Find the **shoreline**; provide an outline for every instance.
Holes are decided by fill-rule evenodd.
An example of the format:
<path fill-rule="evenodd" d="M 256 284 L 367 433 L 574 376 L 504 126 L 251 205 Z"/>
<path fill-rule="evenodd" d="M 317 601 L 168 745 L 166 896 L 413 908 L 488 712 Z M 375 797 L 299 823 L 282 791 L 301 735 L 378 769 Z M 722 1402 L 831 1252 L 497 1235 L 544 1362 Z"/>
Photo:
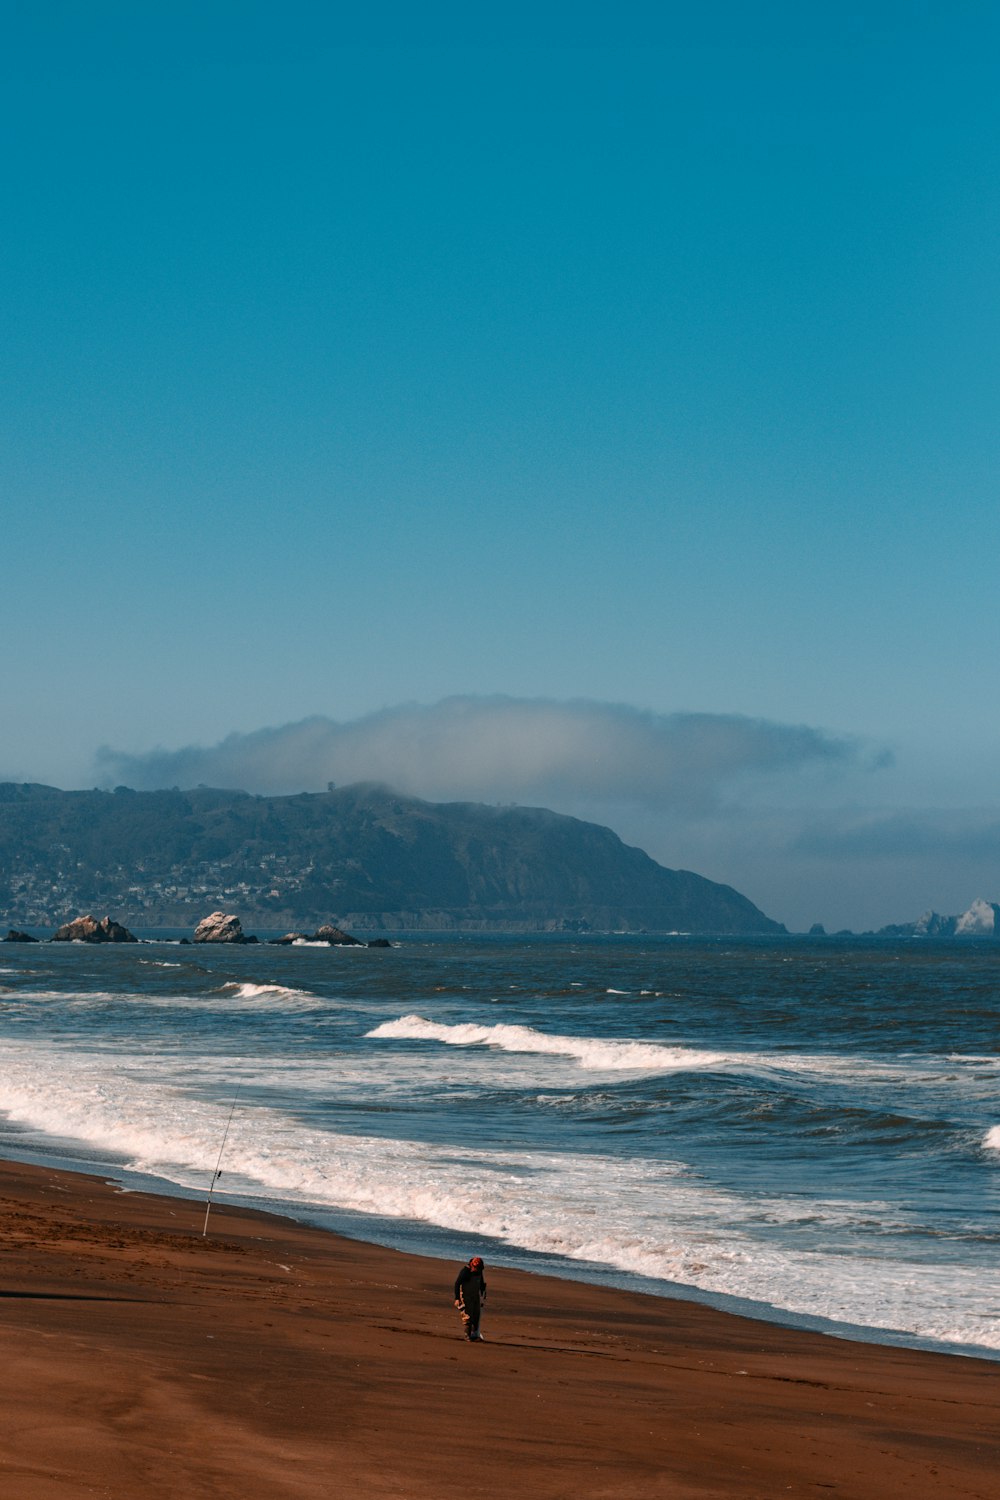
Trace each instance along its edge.
<path fill-rule="evenodd" d="M 260 1211 L 214 1203 L 208 1239 L 201 1238 L 205 1201 L 122 1189 L 79 1172 L 0 1159 L 1 1384 L 8 1420 L 0 1440 L 0 1475 L 12 1500 L 65 1500 L 82 1495 L 287 1500 L 338 1494 L 418 1500 L 525 1495 L 560 1500 L 570 1493 L 599 1500 L 636 1495 L 760 1500 L 825 1492 L 861 1500 L 911 1491 L 924 1497 L 1000 1497 L 1000 1369 L 989 1359 L 851 1341 L 722 1312 L 696 1303 L 489 1265 L 484 1346 L 463 1343 L 450 1294 L 457 1263 L 370 1244 Z"/>
<path fill-rule="evenodd" d="M 799 1015 L 791 1041 L 767 1022 L 759 1055 L 739 1030 L 764 1024 L 729 1004 L 744 988 L 747 954 L 726 952 L 709 974 L 714 1007 L 706 1016 L 675 1002 L 667 978 L 686 975 L 678 994 L 707 978 L 702 950 L 651 980 L 649 954 L 548 956 L 519 942 L 508 956 L 496 945 L 464 955 L 450 941 L 443 954 L 384 954 L 374 967 L 316 953 L 263 955 L 258 948 L 127 948 L 10 954 L 6 1097 L 9 1137 L 39 1164 L 123 1176 L 133 1189 L 203 1197 L 235 1095 L 245 1089 L 241 1107 L 220 1187 L 237 1205 L 288 1214 L 335 1233 L 430 1256 L 476 1251 L 526 1270 L 694 1302 L 785 1326 L 887 1345 L 998 1360 L 998 1277 L 990 1252 L 989 1192 L 997 1156 L 987 1132 L 995 1117 L 979 1056 L 950 1059 L 962 1039 L 941 1026 L 937 1076 L 928 1079 L 907 1052 L 884 1068 L 885 1036 L 852 1074 L 855 1048 L 839 1007 L 824 1013 L 824 1039 L 814 1058 Z M 521 1161 L 502 1140 L 506 1122 L 493 1095 L 498 1078 L 516 1091 L 519 1148 L 551 1141 L 557 1154 Z M 731 1096 L 749 1141 L 763 1153 L 744 1164 L 724 1147 L 711 1111 Z M 466 1103 L 488 1123 L 464 1158 L 450 1099 L 453 1074 L 473 1084 Z M 622 1196 L 595 1197 L 583 1157 L 596 1141 L 596 1166 L 625 1161 Z M 801 968 L 776 949 L 763 960 L 768 988 L 784 996 Z M 621 1071 L 620 1041 L 651 1042 L 648 1073 Z M 887 1174 L 882 1113 L 903 1111 L 889 1144 L 904 1146 L 900 1173 Z M 710 1034 L 714 1048 L 737 1062 L 717 1079 L 697 1044 Z M 336 1059 L 334 1076 L 301 1069 L 300 1044 L 306 1039 L 310 1058 Z M 677 1078 L 658 1079 L 663 1041 L 676 1043 Z M 785 1163 L 788 1118 L 811 1126 Z M 511 1057 L 510 1019 L 526 1027 L 524 1056 Z M 681 1116 L 660 1115 L 665 1101 L 693 1108 L 694 1136 Z M 257 1068 L 261 1045 L 281 1059 L 274 1077 Z M 428 1098 L 410 1092 L 425 1073 L 438 1082 Z M 478 1245 L 460 1233 L 488 1227 L 497 1239 Z M 857 1180 L 843 1175 L 843 1147 L 856 1154 Z M 872 986 L 850 984 L 837 961 L 835 982 L 863 996 Z M 967 1052 L 992 1050 L 985 1023 Z M 565 994 L 572 1017 L 563 1028 L 553 1018 Z M 915 964 L 916 992 L 938 972 Z M 192 1045 L 197 1058 L 194 1087 L 187 1076 Z M 566 1136 L 579 1117 L 585 1124 L 578 1141 Z M 925 1117 L 948 1134 L 920 1132 Z M 569 1062 L 537 1056 L 556 1048 Z M 313 1109 L 323 1134 L 310 1134 Z"/>
<path fill-rule="evenodd" d="M 486 1251 L 495 1266 L 499 1254 L 505 1269 L 599 1289 L 637 1294 L 668 1302 L 682 1302 L 762 1324 L 865 1345 L 975 1359 L 1000 1366 L 1000 1351 L 989 1347 L 946 1342 L 900 1330 L 813 1315 L 767 1302 L 627 1272 L 613 1266 L 550 1255 L 483 1235 L 475 1239 L 475 1251 Z M 257 1213 L 389 1252 L 451 1262 L 437 1242 L 448 1241 L 452 1254 L 463 1255 L 462 1242 L 471 1240 L 467 1233 L 432 1224 L 422 1227 L 401 1221 L 305 1203 L 256 1202 L 252 1196 L 224 1192 L 213 1198 L 212 1212 L 223 1205 L 235 1212 Z M 166 1177 L 83 1156 L 78 1161 L 40 1145 L 20 1149 L 13 1137 L 0 1133 L 0 1160 L 99 1179 L 116 1192 L 144 1194 L 197 1204 L 204 1210 L 207 1196 L 194 1197 L 195 1189 Z"/>

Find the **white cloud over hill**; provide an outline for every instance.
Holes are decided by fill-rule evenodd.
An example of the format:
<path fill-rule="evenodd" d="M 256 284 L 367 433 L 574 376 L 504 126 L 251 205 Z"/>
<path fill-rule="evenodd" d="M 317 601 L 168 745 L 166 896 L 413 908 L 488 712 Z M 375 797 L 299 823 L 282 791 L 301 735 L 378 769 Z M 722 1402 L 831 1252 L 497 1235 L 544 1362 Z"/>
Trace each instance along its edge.
<path fill-rule="evenodd" d="M 272 794 L 324 789 L 328 782 L 383 781 L 407 793 L 435 800 L 464 799 L 564 802 L 569 798 L 692 810 L 714 807 L 727 788 L 742 779 L 787 776 L 802 768 L 855 761 L 861 752 L 853 741 L 815 729 L 732 715 L 650 713 L 622 705 L 497 697 L 452 697 L 431 706 L 396 706 L 344 724 L 322 716 L 246 734 L 233 733 L 217 745 L 128 755 L 104 747 L 98 758 L 103 781 L 119 781 L 139 789 L 204 784 Z"/>
<path fill-rule="evenodd" d="M 121 783 L 140 789 L 204 784 L 275 795 L 325 789 L 329 782 L 379 781 L 430 800 L 474 800 L 541 805 L 606 824 L 662 862 L 732 884 L 793 930 L 816 922 L 859 929 L 913 919 L 929 905 L 945 911 L 962 910 L 976 894 L 1000 892 L 1000 810 L 973 806 L 914 806 L 893 756 L 857 737 L 740 715 L 648 712 L 622 704 L 456 695 L 431 705 L 402 704 L 343 723 L 323 716 L 227 737 L 217 744 L 128 754 L 105 747 L 98 755 L 98 775 L 105 786 Z"/>

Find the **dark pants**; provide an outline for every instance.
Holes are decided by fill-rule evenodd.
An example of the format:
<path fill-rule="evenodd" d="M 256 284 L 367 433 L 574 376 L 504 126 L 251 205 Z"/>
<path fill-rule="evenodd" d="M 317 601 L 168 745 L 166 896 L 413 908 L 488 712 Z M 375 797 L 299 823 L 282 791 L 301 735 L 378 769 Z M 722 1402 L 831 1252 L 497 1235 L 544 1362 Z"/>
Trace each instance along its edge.
<path fill-rule="evenodd" d="M 472 1339 L 478 1338 L 481 1313 L 481 1300 L 478 1289 L 474 1290 L 467 1286 L 463 1291 L 461 1314 L 464 1332 L 467 1338 Z"/>

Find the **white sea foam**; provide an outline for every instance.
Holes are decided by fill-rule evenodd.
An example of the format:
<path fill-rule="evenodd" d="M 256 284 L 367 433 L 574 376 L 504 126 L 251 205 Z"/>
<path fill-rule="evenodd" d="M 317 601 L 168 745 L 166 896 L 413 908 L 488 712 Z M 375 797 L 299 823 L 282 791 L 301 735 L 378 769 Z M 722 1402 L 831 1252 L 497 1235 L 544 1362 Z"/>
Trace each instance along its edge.
<path fill-rule="evenodd" d="M 79 991 L 68 994 L 58 990 L 33 989 L 18 987 L 18 990 L 8 990 L 9 999 L 31 1004 L 52 1003 L 72 1009 L 92 1007 L 104 1007 L 123 1002 L 123 996 L 109 991 Z"/>
<path fill-rule="evenodd" d="M 298 991 L 284 986 L 273 984 L 258 984 L 250 982 L 238 982 L 234 981 L 223 984 L 222 989 L 235 994 L 241 998 L 256 998 L 260 996 L 282 994 L 290 996 L 298 995 Z"/>
<path fill-rule="evenodd" d="M 221 992 L 243 1000 L 265 1000 L 312 1001 L 318 998 L 309 992 L 276 984 L 265 984 L 232 981 L 221 986 Z"/>
<path fill-rule="evenodd" d="M 0 991 L 6 1004 L 50 1004 L 69 1011 L 104 1010 L 112 1011 L 116 1008 L 139 1006 L 146 1010 L 155 1009 L 177 1011 L 187 1007 L 203 1011 L 231 1011 L 245 1008 L 248 1000 L 255 1011 L 291 1012 L 340 1007 L 340 1002 L 318 996 L 310 991 L 283 986 L 232 981 L 207 993 L 156 994 L 147 992 L 78 991 L 69 993 L 57 990 L 27 989 Z"/>
<path fill-rule="evenodd" d="M 973 1094 L 977 1088 L 977 1072 L 957 1058 L 916 1057 L 893 1060 L 832 1053 L 803 1054 L 786 1052 L 724 1051 L 641 1041 L 633 1038 L 584 1037 L 542 1032 L 533 1027 L 509 1024 L 439 1023 L 412 1013 L 376 1026 L 366 1034 L 375 1039 L 406 1039 L 435 1042 L 458 1048 L 486 1048 L 507 1053 L 565 1058 L 586 1071 L 613 1073 L 626 1071 L 666 1074 L 679 1071 L 713 1070 L 783 1079 L 798 1077 L 857 1088 L 867 1085 L 879 1096 L 886 1088 L 939 1089 L 943 1083 L 951 1089 Z"/>
<path fill-rule="evenodd" d="M 383 1023 L 367 1033 L 370 1037 L 435 1041 L 457 1047 L 488 1047 L 506 1052 L 567 1057 L 588 1071 L 674 1072 L 678 1070 L 719 1069 L 805 1071 L 828 1073 L 842 1072 L 856 1078 L 858 1069 L 857 1060 L 835 1057 L 805 1057 L 792 1054 L 718 1051 L 679 1045 L 674 1046 L 625 1038 L 585 1037 L 545 1033 L 528 1026 L 507 1024 L 483 1025 L 476 1023 L 447 1024 L 434 1022 L 414 1013 Z"/>
<path fill-rule="evenodd" d="M 233 1115 L 223 1164 L 225 1190 L 284 1205 L 309 1204 L 431 1224 L 455 1233 L 489 1237 L 518 1247 L 774 1304 L 795 1311 L 1000 1350 L 1000 1324 L 991 1311 L 1000 1304 L 1000 1274 L 993 1268 L 928 1264 L 901 1259 L 891 1246 L 868 1255 L 804 1248 L 766 1234 L 766 1224 L 824 1226 L 831 1242 L 860 1222 L 893 1226 L 893 1212 L 886 1203 L 747 1197 L 711 1185 L 677 1162 L 582 1153 L 444 1145 L 326 1131 L 304 1122 L 296 1113 L 246 1104 Z M 236 1081 L 272 1080 L 276 1059 L 233 1059 L 227 1079 L 212 1074 L 219 1103 L 191 1096 L 180 1073 L 166 1082 L 161 1059 L 145 1054 L 126 1057 L 9 1043 L 3 1049 L 0 1107 L 22 1122 L 58 1137 L 72 1137 L 119 1156 L 134 1170 L 167 1176 L 190 1190 L 204 1191 L 211 1180 Z M 313 1061 L 298 1080 L 320 1084 L 324 1070 Z"/>
<path fill-rule="evenodd" d="M 991 1128 L 987 1133 L 982 1142 L 984 1148 L 992 1150 L 1000 1151 L 1000 1125 Z"/>
<path fill-rule="evenodd" d="M 579 1037 L 542 1033 L 531 1027 L 507 1024 L 485 1026 L 473 1023 L 447 1024 L 432 1022 L 414 1013 L 392 1021 L 384 1022 L 367 1033 L 370 1037 L 438 1041 L 455 1047 L 488 1046 L 507 1052 L 545 1054 L 571 1058 L 587 1070 L 671 1071 L 682 1068 L 710 1067 L 727 1061 L 727 1054 L 625 1040 Z"/>

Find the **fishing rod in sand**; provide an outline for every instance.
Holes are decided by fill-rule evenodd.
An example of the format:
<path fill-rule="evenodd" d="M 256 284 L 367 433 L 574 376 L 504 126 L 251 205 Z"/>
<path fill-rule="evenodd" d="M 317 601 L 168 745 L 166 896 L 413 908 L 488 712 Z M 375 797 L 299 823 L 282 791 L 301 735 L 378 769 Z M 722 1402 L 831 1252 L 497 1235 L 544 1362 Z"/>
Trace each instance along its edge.
<path fill-rule="evenodd" d="M 220 1146 L 216 1167 L 209 1190 L 206 1205 L 206 1211 L 203 1228 L 203 1237 L 207 1236 L 209 1218 L 214 1190 L 221 1173 L 221 1163 L 234 1113 L 242 1085 L 242 1080 L 236 1090 Z"/>

